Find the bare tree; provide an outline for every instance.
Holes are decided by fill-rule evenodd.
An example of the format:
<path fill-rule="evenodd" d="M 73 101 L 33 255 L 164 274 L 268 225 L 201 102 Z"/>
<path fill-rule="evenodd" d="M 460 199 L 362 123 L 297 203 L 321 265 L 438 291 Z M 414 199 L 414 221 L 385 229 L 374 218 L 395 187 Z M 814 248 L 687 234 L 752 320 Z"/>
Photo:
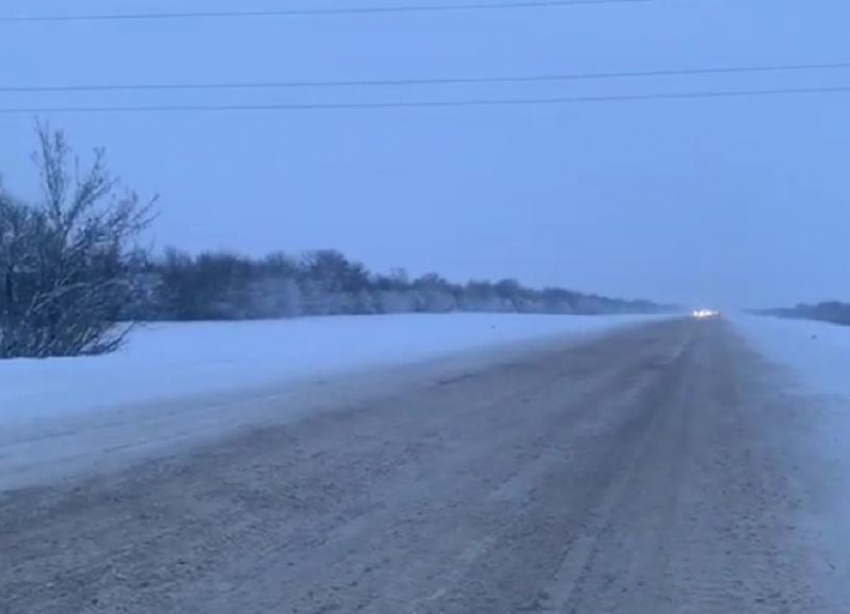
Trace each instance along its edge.
<path fill-rule="evenodd" d="M 106 167 L 102 150 L 97 150 L 92 166 L 84 171 L 68 146 L 62 132 L 52 132 L 48 125 L 38 124 L 39 147 L 33 158 L 39 170 L 43 191 L 43 201 L 34 205 L 19 203 L 7 196 L 0 197 L 0 271 L 4 291 L 0 303 L 0 357 L 42 357 L 105 353 L 117 349 L 124 341 L 131 325 L 118 323 L 136 291 L 133 263 L 138 254 L 133 242 L 151 220 L 151 204 L 143 205 L 134 193 L 122 191 Z"/>

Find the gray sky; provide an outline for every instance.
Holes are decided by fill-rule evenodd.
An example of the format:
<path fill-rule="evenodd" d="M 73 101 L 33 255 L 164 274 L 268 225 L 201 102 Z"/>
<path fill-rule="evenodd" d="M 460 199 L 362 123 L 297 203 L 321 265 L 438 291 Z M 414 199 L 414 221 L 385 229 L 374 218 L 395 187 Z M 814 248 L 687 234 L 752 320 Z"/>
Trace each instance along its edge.
<path fill-rule="evenodd" d="M 53 115 L 46 118 L 66 130 L 78 151 L 105 145 L 112 167 L 141 195 L 161 194 L 161 214 L 155 229 L 157 246 L 176 245 L 192 250 L 225 247 L 249 253 L 335 247 L 379 270 L 405 265 L 413 274 L 434 270 L 454 279 L 515 277 L 532 285 L 558 285 L 609 294 L 724 306 L 772 305 L 830 298 L 850 299 L 850 93 L 812 96 L 507 107 L 213 114 Z M 397 15 L 128 23 L 0 24 L 0 85 L 13 85 L 478 76 L 850 61 L 850 4 L 841 0 L 673 0 L 634 5 Z M 0 94 L 0 107 L 101 104 L 372 101 L 557 96 L 850 85 L 850 70 L 793 74 L 675 77 L 599 82 L 232 93 Z M 326 2 L 130 2 L 46 0 L 5 0 L 1 15 L 75 12 L 407 4 L 413 0 Z M 8 186 L 21 195 L 34 194 L 32 115 L 0 115 L 0 169 Z"/>

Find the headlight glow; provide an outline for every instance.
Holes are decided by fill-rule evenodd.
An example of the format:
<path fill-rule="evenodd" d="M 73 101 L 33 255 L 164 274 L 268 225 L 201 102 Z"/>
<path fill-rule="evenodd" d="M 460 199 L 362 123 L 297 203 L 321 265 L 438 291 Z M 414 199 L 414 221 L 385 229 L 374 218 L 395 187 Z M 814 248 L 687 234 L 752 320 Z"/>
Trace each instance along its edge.
<path fill-rule="evenodd" d="M 701 319 L 709 318 L 713 318 L 719 316 L 719 312 L 714 310 L 701 309 L 692 311 L 693 317 Z"/>

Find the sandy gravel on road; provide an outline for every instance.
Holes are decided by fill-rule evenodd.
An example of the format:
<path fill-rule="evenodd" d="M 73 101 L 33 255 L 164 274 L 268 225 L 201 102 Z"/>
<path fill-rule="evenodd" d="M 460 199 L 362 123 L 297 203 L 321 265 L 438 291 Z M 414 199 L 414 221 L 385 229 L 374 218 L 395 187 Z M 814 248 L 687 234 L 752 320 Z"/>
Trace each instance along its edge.
<path fill-rule="evenodd" d="M 499 365 L 415 383 L 288 424 L 266 425 L 192 451 L 63 485 L 24 488 L 0 494 L 0 612 L 36 614 L 81 612 L 182 613 L 500 613 L 537 612 L 637 614 L 829 613 L 850 611 L 848 593 L 834 576 L 846 569 L 847 560 L 828 560 L 809 523 L 816 495 L 793 476 L 800 469 L 788 445 L 789 427 L 799 428 L 803 407 L 772 390 L 769 368 L 748 350 L 727 323 L 677 320 L 619 332 L 596 342 L 537 352 Z"/>

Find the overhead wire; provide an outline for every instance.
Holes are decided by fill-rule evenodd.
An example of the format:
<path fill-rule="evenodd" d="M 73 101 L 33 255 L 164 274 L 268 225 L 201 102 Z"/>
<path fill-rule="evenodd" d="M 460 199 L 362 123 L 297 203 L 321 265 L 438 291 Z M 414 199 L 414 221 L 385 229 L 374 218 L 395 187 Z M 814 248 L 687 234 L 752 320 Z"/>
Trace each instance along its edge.
<path fill-rule="evenodd" d="M 498 84 L 709 75 L 850 69 L 850 62 L 718 67 L 599 72 L 556 73 L 532 75 L 336 80 L 251 81 L 240 82 L 28 85 L 0 85 L 0 93 L 102 92 L 117 91 L 180 91 L 355 87 L 391 87 L 431 85 Z M 749 90 L 712 90 L 685 92 L 608 95 L 565 96 L 545 98 L 482 98 L 447 100 L 307 103 L 178 104 L 34 107 L 36 106 L 0 107 L 0 114 L 39 113 L 227 112 L 252 111 L 340 110 L 447 107 L 543 105 L 604 102 L 619 102 L 756 97 L 805 94 L 836 94 L 850 91 L 850 86 L 806 87 Z M 207 19 L 438 12 L 584 6 L 611 4 L 643 4 L 667 0 L 515 0 L 504 2 L 393 5 L 389 6 L 294 9 L 172 12 L 0 16 L 0 24 L 9 23 Z"/>
<path fill-rule="evenodd" d="M 397 101 L 375 102 L 248 104 L 211 105 L 207 104 L 165 105 L 30 107 L 0 107 L 0 114 L 97 113 L 207 112 L 275 112 L 298 111 L 366 110 L 416 108 L 484 107 L 577 104 L 588 103 L 662 101 L 707 99 L 769 97 L 774 96 L 817 95 L 850 93 L 850 85 L 846 86 L 783 88 L 752 90 L 713 90 L 686 92 L 535 98 L 483 98 L 459 100 Z"/>
<path fill-rule="evenodd" d="M 93 22 L 186 20 L 206 19 L 284 18 L 294 17 L 391 14 L 396 13 L 432 13 L 552 8 L 585 7 L 619 4 L 644 4 L 662 2 L 667 0 L 528 0 L 519 1 L 470 3 L 422 4 L 375 6 L 256 10 L 198 11 L 172 12 L 116 13 L 24 15 L 10 15 L 0 16 L 0 23 Z"/>
<path fill-rule="evenodd" d="M 442 85 L 502 84 L 663 77 L 670 76 L 684 76 L 761 73 L 850 69 L 850 62 L 836 62 L 832 63 L 762 65 L 752 66 L 712 67 L 605 72 L 588 72 L 482 77 L 457 77 L 339 80 L 249 81 L 243 82 L 189 83 L 93 84 L 45 85 L 24 86 L 0 85 L 0 93 L 52 93 L 130 91 L 192 91 L 258 89 L 280 89 L 352 87 L 390 87 Z"/>

